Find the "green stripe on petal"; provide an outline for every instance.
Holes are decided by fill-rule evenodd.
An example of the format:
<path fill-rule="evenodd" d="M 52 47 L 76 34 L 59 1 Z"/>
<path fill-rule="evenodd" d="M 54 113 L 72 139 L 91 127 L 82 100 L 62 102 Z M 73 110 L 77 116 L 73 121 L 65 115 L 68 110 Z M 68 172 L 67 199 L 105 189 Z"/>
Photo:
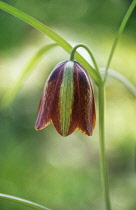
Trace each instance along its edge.
<path fill-rule="evenodd" d="M 62 83 L 60 89 L 60 118 L 61 130 L 62 136 L 66 136 L 68 133 L 70 126 L 71 119 L 72 113 L 72 109 L 74 97 L 74 81 L 73 76 L 74 66 L 74 62 L 70 61 L 68 61 L 65 65 L 65 67 L 63 75 Z"/>

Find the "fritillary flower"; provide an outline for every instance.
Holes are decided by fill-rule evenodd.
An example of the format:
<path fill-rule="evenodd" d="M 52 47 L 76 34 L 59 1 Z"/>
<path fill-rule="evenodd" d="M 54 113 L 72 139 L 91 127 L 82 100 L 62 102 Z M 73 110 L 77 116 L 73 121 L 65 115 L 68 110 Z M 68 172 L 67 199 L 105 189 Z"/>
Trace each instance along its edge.
<path fill-rule="evenodd" d="M 59 134 L 63 136 L 67 136 L 73 132 L 76 128 L 83 133 L 88 135 L 92 135 L 95 124 L 96 119 L 95 108 L 94 96 L 90 78 L 87 72 L 82 65 L 75 61 L 66 61 L 62 62 L 55 67 L 48 78 L 43 91 L 39 105 L 37 119 L 35 125 L 35 130 L 40 130 L 46 127 L 52 121 L 54 125 Z"/>

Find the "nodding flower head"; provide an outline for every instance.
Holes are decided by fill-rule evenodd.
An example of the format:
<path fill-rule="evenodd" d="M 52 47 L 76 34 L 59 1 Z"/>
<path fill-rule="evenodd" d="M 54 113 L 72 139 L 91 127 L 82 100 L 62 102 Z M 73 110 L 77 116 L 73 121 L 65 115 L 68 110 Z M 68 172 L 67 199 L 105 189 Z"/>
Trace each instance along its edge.
<path fill-rule="evenodd" d="M 88 74 L 82 65 L 75 61 L 65 61 L 57 65 L 51 73 L 46 83 L 39 103 L 37 121 L 36 119 L 35 128 L 36 130 L 40 130 L 44 128 L 52 121 L 55 127 L 59 134 L 63 136 L 67 136 L 73 132 L 77 128 L 83 133 L 88 135 L 92 135 L 95 124 L 96 117 L 95 112 L 95 106 L 93 90 L 91 85 L 90 78 Z"/>

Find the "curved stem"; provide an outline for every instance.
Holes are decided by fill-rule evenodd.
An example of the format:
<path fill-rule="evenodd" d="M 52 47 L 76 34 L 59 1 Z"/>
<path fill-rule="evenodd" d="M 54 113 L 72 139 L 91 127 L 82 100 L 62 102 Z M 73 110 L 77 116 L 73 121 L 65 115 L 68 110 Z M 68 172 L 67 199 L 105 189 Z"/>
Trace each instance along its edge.
<path fill-rule="evenodd" d="M 34 18 L 19 10 L 1 1 L 0 2 L 0 9 L 1 9 L 18 18 L 22 20 L 35 28 L 49 37 L 59 45 L 66 51 L 69 53 L 71 53 L 72 49 L 72 46 L 64 39 L 63 38 L 48 27 Z M 94 71 L 92 66 L 77 52 L 76 52 L 75 56 L 78 61 L 86 68 L 91 75 L 92 79 L 96 82 L 97 85 L 99 83 L 99 79 L 95 71 Z"/>
<path fill-rule="evenodd" d="M 95 68 L 96 71 L 99 78 L 101 79 L 101 76 L 98 65 L 94 56 L 90 49 L 85 45 L 83 44 L 79 44 L 77 45 L 73 48 L 70 56 L 70 60 L 74 61 L 72 60 L 74 60 L 75 53 L 77 49 L 81 47 L 85 49 L 86 49 L 90 56 L 94 64 Z"/>
<path fill-rule="evenodd" d="M 136 5 L 136 0 L 133 0 L 124 17 L 120 26 L 117 34 L 113 43 L 108 59 L 105 72 L 104 79 L 104 83 L 106 80 L 107 74 L 112 58 L 116 47 L 119 39 L 121 35 L 122 34 L 125 27 L 130 16 Z"/>
<path fill-rule="evenodd" d="M 24 205 L 32 208 L 36 210 L 52 210 L 48 208 L 33 202 L 29 201 L 28 200 L 13 196 L 1 193 L 0 194 L 0 198 L 7 199 L 5 200 L 10 200 Z"/>
<path fill-rule="evenodd" d="M 104 194 L 106 210 L 111 210 L 111 205 L 109 189 L 108 177 L 107 168 L 106 158 L 105 145 L 105 93 L 104 84 L 100 84 L 102 85 L 99 85 L 99 136 L 100 154 L 100 160 L 101 178 L 102 186 L 103 190 L 103 194 Z"/>
<path fill-rule="evenodd" d="M 114 78 L 124 85 L 136 98 L 136 87 L 127 79 L 121 74 L 120 73 L 110 69 L 108 71 L 108 75 Z M 100 69 L 103 74 L 104 74 L 105 70 L 106 69 L 102 68 Z"/>

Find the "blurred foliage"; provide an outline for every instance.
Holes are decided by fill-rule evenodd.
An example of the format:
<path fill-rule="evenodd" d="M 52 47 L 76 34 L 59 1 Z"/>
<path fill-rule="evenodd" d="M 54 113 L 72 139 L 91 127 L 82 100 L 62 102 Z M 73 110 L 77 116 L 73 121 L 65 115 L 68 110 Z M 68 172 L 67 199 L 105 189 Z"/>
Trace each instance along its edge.
<path fill-rule="evenodd" d="M 56 63 L 69 58 L 69 55 L 59 48 L 55 48 L 45 56 L 31 74 L 23 85 L 17 97 L 12 105 L 6 109 L 1 109 L 0 116 L 0 192 L 9 194 L 28 199 L 46 206 L 55 210 L 91 210 L 104 209 L 100 178 L 99 163 L 99 158 L 98 125 L 97 125 L 93 136 L 90 138 L 76 131 L 70 136 L 66 138 L 61 137 L 55 130 L 52 124 L 45 129 L 36 133 L 33 127 L 36 117 L 37 108 L 42 89 L 46 79 L 52 69 Z M 81 42 L 86 44 L 93 50 L 100 65 L 104 67 L 106 62 L 109 51 L 119 25 L 131 1 L 125 0 L 96 1 L 94 0 L 80 0 L 80 4 L 78 0 L 57 0 L 31 0 L 27 1 L 17 0 L 7 0 L 6 2 L 31 15 L 52 28 L 66 39 L 74 43 Z M 136 108 L 135 110 L 136 103 L 135 99 L 123 86 L 113 79 L 109 78 L 107 82 L 107 89 L 106 143 L 110 186 L 113 209 L 120 210 L 135 210 L 136 204 L 135 196 L 136 190 L 136 128 L 135 124 Z M 49 39 L 21 21 L 0 10 L 0 70 L 1 74 L 0 81 L 0 96 L 2 97 L 12 84 L 17 80 L 22 68 L 39 48 L 49 42 Z M 135 10 L 128 23 L 125 31 L 115 53 L 111 67 L 125 75 L 132 83 L 136 85 L 136 64 L 135 60 L 136 56 L 136 15 Z M 0 210 L 27 210 L 27 208 L 11 202 L 0 200 Z M 97 88 L 95 91 L 97 101 Z"/>

